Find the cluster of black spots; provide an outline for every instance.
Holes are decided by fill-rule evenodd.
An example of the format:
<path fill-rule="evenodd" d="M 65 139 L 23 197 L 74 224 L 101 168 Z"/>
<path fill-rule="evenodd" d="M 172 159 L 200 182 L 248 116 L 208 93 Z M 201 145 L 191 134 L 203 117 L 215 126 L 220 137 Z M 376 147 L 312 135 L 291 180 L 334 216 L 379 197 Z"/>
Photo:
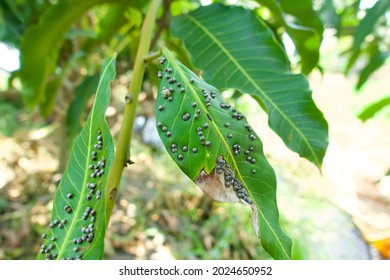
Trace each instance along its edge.
<path fill-rule="evenodd" d="M 243 119 L 244 117 L 244 115 L 242 113 L 238 112 L 236 108 L 232 108 L 232 113 L 233 111 L 232 117 L 233 119 L 237 119 L 238 121 Z"/>
<path fill-rule="evenodd" d="M 51 243 L 47 245 L 46 244 L 42 244 L 40 248 L 40 254 L 46 255 L 45 256 L 48 261 L 49 260 L 56 259 L 58 255 L 58 254 L 54 252 L 56 248 L 54 243 Z"/>
<path fill-rule="evenodd" d="M 246 159 L 249 163 L 255 164 L 256 163 L 256 159 L 251 157 L 252 156 L 247 156 Z"/>
<path fill-rule="evenodd" d="M 39 253 L 45 255 L 45 258 L 48 260 L 56 259 L 58 255 L 56 252 L 56 246 L 54 242 L 58 239 L 54 236 L 51 237 L 47 244 L 45 244 L 45 240 L 47 240 L 48 235 L 45 233 L 41 236 L 43 240 L 44 238 L 44 243 L 41 247 Z M 49 225 L 49 228 L 53 228 L 52 229 L 54 233 L 54 228 L 63 229 L 68 220 L 64 219 L 60 221 L 58 219 L 54 219 Z"/>
<path fill-rule="evenodd" d="M 96 164 L 91 164 L 87 167 L 93 172 L 90 173 L 90 177 L 92 181 L 87 183 L 86 186 L 90 191 L 91 192 L 85 196 L 86 200 L 90 201 L 94 198 L 92 196 L 96 194 L 95 198 L 100 200 L 100 195 L 97 194 L 96 190 L 98 185 L 96 181 L 94 181 L 102 177 L 105 173 L 106 160 L 104 157 L 99 160 L 97 159 L 98 155 L 98 151 L 92 151 L 90 155 L 96 159 L 90 158 L 94 161 L 98 161 L 97 162 Z M 94 146 L 95 149 L 100 150 L 102 149 L 103 145 L 103 138 L 99 129 L 98 131 L 98 135 L 96 138 L 97 142 Z"/>
<path fill-rule="evenodd" d="M 252 204 L 252 200 L 246 189 L 241 181 L 237 178 L 235 178 L 235 174 L 228 163 L 222 158 L 224 157 L 218 157 L 216 163 L 216 165 L 215 169 L 217 174 L 221 174 L 223 173 L 225 185 L 226 189 L 231 187 L 236 194 L 238 198 L 239 198 L 249 204 Z"/>
<path fill-rule="evenodd" d="M 91 152 L 91 160 L 97 163 L 90 164 L 87 168 L 91 171 L 90 176 L 93 180 L 92 182 L 88 182 L 86 186 L 91 191 L 85 196 L 88 201 L 92 200 L 94 194 L 96 199 L 100 199 L 101 195 L 101 191 L 97 189 L 99 183 L 94 181 L 103 175 L 106 164 L 106 159 L 102 158 L 98 161 L 98 156 L 99 150 L 101 150 L 103 146 L 103 139 L 101 131 L 98 130 L 96 139 L 96 143 L 94 146 L 95 150 Z M 49 260 L 55 259 L 59 256 L 56 252 L 56 247 L 54 242 L 58 240 L 55 235 L 59 230 L 64 229 L 68 222 L 67 219 L 55 219 L 50 222 L 49 226 L 52 230 L 53 235 L 48 243 L 41 246 L 40 253 L 44 255 Z M 91 243 L 94 238 L 93 228 L 97 213 L 91 206 L 87 206 L 83 214 L 82 218 L 84 221 L 89 220 L 88 230 L 83 230 L 85 227 L 82 229 L 83 233 L 80 237 L 73 240 L 73 243 L 79 245 L 85 242 Z M 72 207 L 68 204 L 66 204 L 63 209 L 69 214 L 73 213 Z M 78 253 L 75 257 L 70 256 L 66 258 L 70 260 L 82 258 L 82 254 Z M 69 192 L 66 196 L 69 200 L 73 198 L 73 193 Z M 45 233 L 41 237 L 48 242 L 46 233 Z M 74 252 L 81 250 L 81 247 L 74 247 Z"/>
<path fill-rule="evenodd" d="M 69 205 L 65 205 L 64 208 L 65 211 L 70 214 L 71 212 L 72 214 L 72 209 Z"/>
<path fill-rule="evenodd" d="M 235 155 L 239 155 L 241 152 L 241 146 L 239 144 L 235 144 L 232 146 L 233 154 Z"/>
<path fill-rule="evenodd" d="M 160 64 L 164 64 L 166 62 L 166 58 L 164 57 L 162 57 L 160 61 Z"/>
<path fill-rule="evenodd" d="M 192 116 L 188 113 L 184 113 L 186 114 L 183 114 L 182 118 L 184 121 L 188 121 L 191 117 Z"/>
<path fill-rule="evenodd" d="M 220 108 L 224 109 L 228 109 L 232 106 L 230 105 L 229 104 L 225 102 L 221 102 L 220 104 Z"/>
<path fill-rule="evenodd" d="M 177 145 L 175 144 L 171 144 L 171 148 L 170 146 L 171 150 L 172 153 L 177 153 L 178 152 Z"/>
<path fill-rule="evenodd" d="M 248 124 L 246 124 L 245 127 L 246 128 L 248 132 L 253 132 L 253 128 Z"/>

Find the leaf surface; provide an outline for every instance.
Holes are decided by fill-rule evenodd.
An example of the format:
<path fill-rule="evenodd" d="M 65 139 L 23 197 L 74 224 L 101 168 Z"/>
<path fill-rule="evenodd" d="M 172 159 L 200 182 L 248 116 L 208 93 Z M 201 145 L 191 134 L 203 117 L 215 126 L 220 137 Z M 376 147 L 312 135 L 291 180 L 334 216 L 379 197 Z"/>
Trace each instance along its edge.
<path fill-rule="evenodd" d="M 195 66 L 203 70 L 204 79 L 219 88 L 234 88 L 251 95 L 260 105 L 265 104 L 269 118 L 269 125 L 283 140 L 287 147 L 321 167 L 328 143 L 328 125 L 322 114 L 318 109 L 312 99 L 311 92 L 307 81 L 303 75 L 295 75 L 290 72 L 287 58 L 271 32 L 262 21 L 249 11 L 241 8 L 234 8 L 217 5 L 210 5 L 199 9 L 191 13 L 174 18 L 171 27 L 175 36 L 183 40 L 192 57 Z"/>
<path fill-rule="evenodd" d="M 101 259 L 103 255 L 106 225 L 105 208 L 105 188 L 107 177 L 111 167 L 114 153 L 112 137 L 105 119 L 105 113 L 108 107 L 110 99 L 110 82 L 115 78 L 115 56 L 106 61 L 102 68 L 95 101 L 86 123 L 79 135 L 75 140 L 66 170 L 54 196 L 52 218 L 48 230 L 44 235 L 43 245 L 36 259 Z"/>
<path fill-rule="evenodd" d="M 259 235 L 264 248 L 276 259 L 289 259 L 291 254 L 291 241 L 280 228 L 278 210 L 276 200 L 276 178 L 273 170 L 264 156 L 262 143 L 258 136 L 253 130 L 242 113 L 225 102 L 217 89 L 203 81 L 176 59 L 166 48 L 163 57 L 164 70 L 158 74 L 161 80 L 156 105 L 157 130 L 167 151 L 186 175 L 192 180 L 207 194 L 214 199 L 223 202 L 240 202 L 251 207 L 252 211 L 252 225 L 255 231 Z"/>

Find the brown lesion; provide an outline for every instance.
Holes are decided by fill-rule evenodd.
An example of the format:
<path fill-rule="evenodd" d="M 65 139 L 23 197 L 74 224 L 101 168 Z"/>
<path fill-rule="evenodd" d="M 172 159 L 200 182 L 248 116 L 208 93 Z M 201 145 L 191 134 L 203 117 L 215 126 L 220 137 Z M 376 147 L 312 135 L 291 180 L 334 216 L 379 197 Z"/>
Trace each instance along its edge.
<path fill-rule="evenodd" d="M 109 195 L 110 200 L 115 200 L 115 199 L 117 195 L 117 188 L 113 188 L 115 189 L 112 189 Z"/>
<path fill-rule="evenodd" d="M 222 174 L 217 174 L 214 168 L 208 175 L 203 169 L 194 181 L 203 191 L 205 193 L 215 200 L 222 202 L 239 202 L 239 198 L 237 197 L 235 192 L 230 188 L 225 187 L 224 183 L 224 179 Z"/>
<path fill-rule="evenodd" d="M 195 179 L 194 181 L 202 190 L 205 193 L 213 199 L 220 202 L 239 202 L 250 207 L 252 211 L 251 219 L 251 223 L 254 230 L 257 236 L 259 237 L 258 211 L 258 209 L 254 203 L 249 204 L 245 200 L 238 198 L 236 193 L 233 189 L 232 186 L 226 187 L 223 173 L 219 174 L 217 173 L 215 167 L 208 175 L 206 171 L 202 170 Z"/>

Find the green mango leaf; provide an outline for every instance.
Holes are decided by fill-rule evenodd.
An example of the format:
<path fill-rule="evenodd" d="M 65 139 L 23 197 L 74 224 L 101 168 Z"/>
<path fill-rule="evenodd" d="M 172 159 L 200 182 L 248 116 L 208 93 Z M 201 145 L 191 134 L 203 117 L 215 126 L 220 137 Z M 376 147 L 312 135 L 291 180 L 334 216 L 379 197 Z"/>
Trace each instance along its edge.
<path fill-rule="evenodd" d="M 390 55 L 390 51 L 384 52 L 382 52 L 378 50 L 375 54 L 372 55 L 368 62 L 366 66 L 361 70 L 356 88 L 358 91 L 365 84 L 369 77 L 385 63 L 387 59 Z"/>
<path fill-rule="evenodd" d="M 239 8 L 233 8 L 220 5 L 210 5 L 199 9 L 191 13 L 173 18 L 171 26 L 173 34 L 183 40 L 192 57 L 195 66 L 202 69 L 204 79 L 219 88 L 234 88 L 251 95 L 260 105 L 265 105 L 269 118 L 269 125 L 283 140 L 287 147 L 321 167 L 328 143 L 328 125 L 322 114 L 318 109 L 312 99 L 311 92 L 306 78 L 302 75 L 295 75 L 290 72 L 287 58 L 271 32 L 265 24 L 250 11 Z"/>
<path fill-rule="evenodd" d="M 112 0 L 86 0 L 82 1 L 74 0 L 69 0 L 65 1 L 59 1 L 46 10 L 41 17 L 38 24 L 32 26 L 27 29 L 22 39 L 21 46 L 21 62 L 20 77 L 23 88 L 22 91 L 22 96 L 25 103 L 29 108 L 33 108 L 37 104 L 45 102 L 45 93 L 46 83 L 55 70 L 60 50 L 63 43 L 65 34 L 76 21 L 88 10 L 96 5 L 108 2 L 115 2 Z M 56 92 L 51 93 L 56 95 Z"/>
<path fill-rule="evenodd" d="M 353 47 L 354 51 L 358 51 L 361 47 L 362 44 L 367 36 L 374 31 L 375 26 L 378 21 L 386 12 L 390 7 L 390 0 L 378 0 L 372 8 L 368 9 L 364 18 L 360 22 L 355 31 L 354 36 L 354 40 Z"/>
<path fill-rule="evenodd" d="M 106 196 L 105 190 L 107 177 L 111 167 L 114 155 L 113 140 L 104 116 L 110 100 L 110 82 L 115 78 L 115 56 L 107 60 L 102 68 L 95 101 L 86 123 L 79 135 L 75 140 L 68 164 L 62 179 L 54 195 L 52 218 L 48 230 L 43 236 L 43 244 L 36 259 L 101 259 L 104 251 L 104 239 L 106 228 L 105 200 Z"/>
<path fill-rule="evenodd" d="M 373 103 L 368 106 L 359 114 L 358 118 L 362 120 L 363 121 L 365 121 L 373 117 L 380 111 L 386 107 L 390 106 L 390 96 L 389 96 Z"/>
<path fill-rule="evenodd" d="M 158 133 L 167 151 L 184 173 L 200 187 L 204 192 L 217 201 L 228 202 L 240 202 L 251 207 L 252 211 L 252 226 L 260 238 L 263 246 L 271 256 L 277 259 L 289 259 L 291 255 L 291 241 L 284 233 L 280 227 L 278 210 L 276 200 L 276 180 L 274 172 L 264 155 L 261 140 L 248 123 L 244 115 L 224 101 L 219 91 L 199 78 L 175 58 L 168 50 L 164 49 L 163 53 L 165 57 L 161 61 L 165 69 L 157 74 L 161 80 L 156 105 L 156 117 Z"/>
<path fill-rule="evenodd" d="M 271 0 L 257 0 L 258 3 L 267 7 L 272 13 L 275 19 L 279 25 L 284 26 L 286 31 L 292 40 L 295 46 L 297 51 L 301 58 L 302 70 L 303 73 L 307 74 L 311 72 L 313 68 L 317 66 L 320 56 L 319 52 L 322 39 L 323 25 L 320 18 L 314 10 L 312 4 L 312 0 L 302 0 L 298 1 L 284 0 L 277 1 Z"/>

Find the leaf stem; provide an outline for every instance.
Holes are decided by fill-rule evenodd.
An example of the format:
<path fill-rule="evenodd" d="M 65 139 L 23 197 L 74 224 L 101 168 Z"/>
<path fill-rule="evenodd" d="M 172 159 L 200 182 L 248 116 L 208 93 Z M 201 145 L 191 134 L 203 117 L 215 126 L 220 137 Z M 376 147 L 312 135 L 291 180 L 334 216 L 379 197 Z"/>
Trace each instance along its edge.
<path fill-rule="evenodd" d="M 141 90 L 145 68 L 144 58 L 148 55 L 152 38 L 153 29 L 156 19 L 158 9 L 161 3 L 161 0 L 152 0 L 145 18 L 141 31 L 141 36 L 135 61 L 132 79 L 129 90 L 131 98 L 134 101 L 126 104 L 124 111 L 124 117 L 118 139 L 116 151 L 112 168 L 110 172 L 106 186 L 106 226 L 108 225 L 117 194 L 120 181 L 123 169 L 126 163 L 128 153 L 132 137 L 133 126 L 135 117 L 138 100 L 138 96 Z"/>
<path fill-rule="evenodd" d="M 144 63 L 148 63 L 161 56 L 162 54 L 162 50 L 160 49 L 159 51 L 148 56 L 144 58 Z"/>

